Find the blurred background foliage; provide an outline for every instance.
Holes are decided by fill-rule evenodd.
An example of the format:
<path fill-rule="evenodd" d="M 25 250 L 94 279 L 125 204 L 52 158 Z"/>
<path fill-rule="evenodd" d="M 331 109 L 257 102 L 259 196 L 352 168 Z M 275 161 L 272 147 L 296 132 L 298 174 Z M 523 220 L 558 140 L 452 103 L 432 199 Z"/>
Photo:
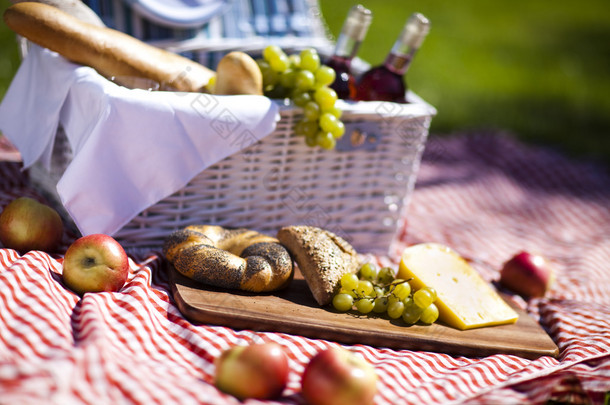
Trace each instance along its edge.
<path fill-rule="evenodd" d="M 538 0 L 488 1 L 481 0 L 406 2 L 402 0 L 361 0 L 362 4 L 374 11 L 374 20 L 358 55 L 372 65 L 382 62 L 409 15 L 417 10 L 431 19 L 432 29 L 408 72 L 408 86 L 438 109 L 438 114 L 433 121 L 431 132 L 436 135 L 476 131 L 509 132 L 526 142 L 554 147 L 574 157 L 600 160 L 610 164 L 610 10 L 608 0 L 556 1 Z M 0 98 L 4 94 L 19 64 L 14 36 L 4 23 L 0 23 Z M 356 2 L 349 0 L 319 0 L 321 10 L 332 34 L 337 35 L 348 10 Z M 9 0 L 0 0 L 0 11 L 4 11 L 10 4 Z"/>
<path fill-rule="evenodd" d="M 407 2 L 400 0 L 362 0 L 361 4 L 372 10 L 374 18 L 358 56 L 373 64 L 381 63 L 409 15 L 418 10 L 431 20 L 431 31 L 409 69 L 407 82 L 410 88 L 439 110 L 432 124 L 432 133 L 439 134 L 485 130 L 509 131 L 527 142 L 556 147 L 575 157 L 598 159 L 610 164 L 610 4 L 607 0 L 557 1 L 538 0 L 484 1 L 480 0 Z M 354 2 L 345 0 L 321 0 L 321 8 L 332 34 L 338 35 L 343 19 Z"/>

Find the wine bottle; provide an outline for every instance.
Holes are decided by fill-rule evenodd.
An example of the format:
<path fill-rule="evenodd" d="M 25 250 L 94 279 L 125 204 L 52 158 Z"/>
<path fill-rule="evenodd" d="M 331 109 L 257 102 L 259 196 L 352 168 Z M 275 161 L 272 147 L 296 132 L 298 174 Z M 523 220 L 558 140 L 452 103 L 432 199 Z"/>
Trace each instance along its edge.
<path fill-rule="evenodd" d="M 429 20 L 420 13 L 414 13 L 407 21 L 402 31 L 382 65 L 373 68 L 363 74 L 357 85 L 356 99 L 360 101 L 386 101 L 402 103 L 406 102 L 406 95 L 407 85 L 405 76 L 413 58 L 429 31 Z"/>
<path fill-rule="evenodd" d="M 372 12 L 368 9 L 361 5 L 355 5 L 349 11 L 336 43 L 334 53 L 325 64 L 334 69 L 336 76 L 335 80 L 330 87 L 334 89 L 340 99 L 353 99 L 356 91 L 356 83 L 351 71 L 351 63 L 366 35 L 372 19 Z"/>

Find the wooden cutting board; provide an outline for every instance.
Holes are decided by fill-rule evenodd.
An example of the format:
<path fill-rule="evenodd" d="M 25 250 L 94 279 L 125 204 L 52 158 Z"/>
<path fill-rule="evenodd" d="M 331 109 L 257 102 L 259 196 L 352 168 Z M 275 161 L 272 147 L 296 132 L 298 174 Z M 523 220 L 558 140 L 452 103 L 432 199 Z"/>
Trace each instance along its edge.
<path fill-rule="evenodd" d="M 519 314 L 518 323 L 463 331 L 441 324 L 408 326 L 401 321 L 379 316 L 365 316 L 349 313 L 340 313 L 329 307 L 320 307 L 315 301 L 305 281 L 298 272 L 288 288 L 281 291 L 268 294 L 254 294 L 210 287 L 187 278 L 168 265 L 169 278 L 173 296 L 180 310 L 186 318 L 196 323 L 210 324 L 250 330 L 279 332 L 335 341 L 347 344 L 364 344 L 387 348 L 437 352 L 474 357 L 481 357 L 496 354 L 511 354 L 530 359 L 546 356 L 558 357 L 558 348 L 537 322 L 519 308 L 513 307 Z"/>

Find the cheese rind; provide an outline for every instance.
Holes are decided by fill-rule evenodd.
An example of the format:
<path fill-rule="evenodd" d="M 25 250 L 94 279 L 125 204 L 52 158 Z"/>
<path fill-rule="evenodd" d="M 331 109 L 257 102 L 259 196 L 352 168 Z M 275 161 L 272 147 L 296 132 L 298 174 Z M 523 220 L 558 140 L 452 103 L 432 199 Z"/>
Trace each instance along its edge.
<path fill-rule="evenodd" d="M 437 299 L 435 303 L 439 310 L 439 320 L 449 325 L 462 330 L 488 326 L 515 323 L 519 316 L 497 293 L 461 256 L 451 249 L 443 245 L 434 243 L 423 243 L 406 248 L 403 252 L 397 277 L 403 279 L 411 279 L 410 283 L 415 290 L 427 286 L 434 288 L 437 293 Z"/>

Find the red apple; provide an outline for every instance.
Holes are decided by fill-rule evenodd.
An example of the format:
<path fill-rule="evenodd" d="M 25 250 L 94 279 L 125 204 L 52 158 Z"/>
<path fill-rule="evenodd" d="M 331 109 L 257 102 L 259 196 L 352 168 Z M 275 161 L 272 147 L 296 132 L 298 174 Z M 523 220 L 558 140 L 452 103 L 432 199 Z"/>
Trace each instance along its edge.
<path fill-rule="evenodd" d="M 540 297 L 544 296 L 554 281 L 554 271 L 547 259 L 540 255 L 522 251 L 514 256 L 504 264 L 500 274 L 500 284 L 520 295 L 527 298 L 532 297 Z"/>
<path fill-rule="evenodd" d="M 22 253 L 32 250 L 39 250 L 49 252 L 55 252 L 61 241 L 63 234 L 63 223 L 58 213 L 54 209 L 31 198 L 27 197 L 19 197 L 8 204 L 4 209 L 0 215 L 0 240 L 5 247 L 14 249 Z"/>
<path fill-rule="evenodd" d="M 306 367 L 302 377 L 302 394 L 310 405 L 340 405 L 344 404 L 355 405 L 373 404 L 377 389 L 377 377 L 374 367 L 364 359 L 346 349 L 338 348 L 330 348 L 315 355 Z"/>
<path fill-rule="evenodd" d="M 64 257 L 62 277 L 65 284 L 71 289 L 81 295 L 87 292 L 112 292 L 117 291 L 125 284 L 129 271 L 129 264 L 128 257 L 122 246 L 113 238 L 104 234 L 92 234 L 77 239 L 68 249 Z"/>
<path fill-rule="evenodd" d="M 242 400 L 247 398 L 266 399 L 272 399 L 280 396 L 288 381 L 289 367 L 287 356 L 282 347 L 274 343 L 265 343 L 246 346 L 235 346 L 224 351 L 216 360 L 215 384 L 217 388 Z"/>

